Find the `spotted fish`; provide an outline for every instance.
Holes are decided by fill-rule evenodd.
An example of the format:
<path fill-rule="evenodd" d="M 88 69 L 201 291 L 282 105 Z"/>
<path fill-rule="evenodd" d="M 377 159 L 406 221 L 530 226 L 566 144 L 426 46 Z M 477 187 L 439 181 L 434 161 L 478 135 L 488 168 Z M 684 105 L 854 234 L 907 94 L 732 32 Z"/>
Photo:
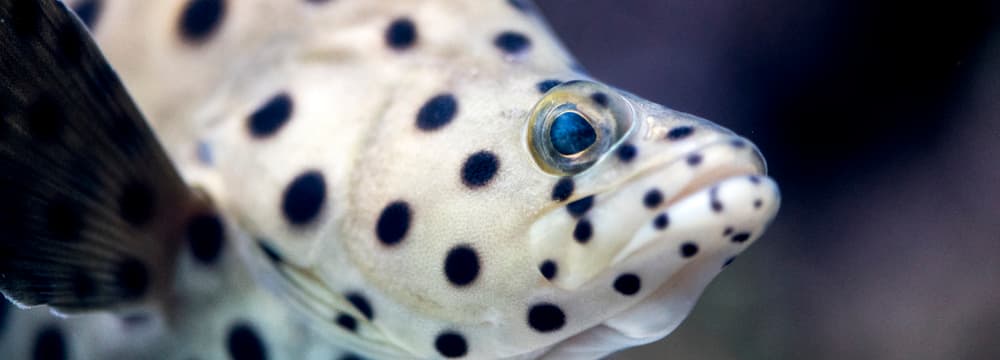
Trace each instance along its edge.
<path fill-rule="evenodd" d="M 75 0 L 1 0 L 0 13 L 0 291 L 20 309 L 0 307 L 0 347 L 6 358 L 329 359 L 588 359 L 663 338 L 679 325 L 710 280 L 762 233 L 779 208 L 779 194 L 757 149 L 747 140 L 707 120 L 666 108 L 590 78 L 554 38 L 531 2 L 492 0 L 323 1 L 319 0 Z"/>

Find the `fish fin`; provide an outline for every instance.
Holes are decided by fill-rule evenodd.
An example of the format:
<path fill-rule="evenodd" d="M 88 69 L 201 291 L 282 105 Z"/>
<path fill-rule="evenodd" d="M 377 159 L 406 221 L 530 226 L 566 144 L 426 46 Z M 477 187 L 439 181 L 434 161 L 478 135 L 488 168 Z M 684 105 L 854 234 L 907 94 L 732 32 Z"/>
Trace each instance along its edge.
<path fill-rule="evenodd" d="M 163 297 L 169 291 L 175 262 L 184 236 L 185 218 L 205 203 L 183 183 L 137 108 L 79 20 L 58 0 L 0 0 L 0 185 L 0 292 L 21 306 L 50 305 L 54 310 L 66 312 L 120 308 Z"/>

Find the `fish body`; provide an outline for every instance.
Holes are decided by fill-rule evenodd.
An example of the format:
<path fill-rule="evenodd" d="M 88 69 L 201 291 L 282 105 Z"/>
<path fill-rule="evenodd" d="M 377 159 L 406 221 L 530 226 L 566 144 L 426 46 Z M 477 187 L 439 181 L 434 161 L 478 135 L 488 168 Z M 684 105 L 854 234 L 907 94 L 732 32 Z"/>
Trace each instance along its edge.
<path fill-rule="evenodd" d="M 665 337 L 681 322 L 712 277 L 760 235 L 778 210 L 780 196 L 753 144 L 710 121 L 663 107 L 588 77 L 559 43 L 531 4 L 524 1 L 267 1 L 263 0 L 69 1 L 79 21 L 58 1 L 0 2 L 0 42 L 6 49 L 0 70 L 5 99 L 0 191 L 10 202 L 0 210 L 14 220 L 1 224 L 0 292 L 27 311 L 9 309 L 0 345 L 16 358 L 65 355 L 71 358 L 474 358 L 478 359 L 595 358 Z M 101 47 L 91 44 L 85 25 Z"/>

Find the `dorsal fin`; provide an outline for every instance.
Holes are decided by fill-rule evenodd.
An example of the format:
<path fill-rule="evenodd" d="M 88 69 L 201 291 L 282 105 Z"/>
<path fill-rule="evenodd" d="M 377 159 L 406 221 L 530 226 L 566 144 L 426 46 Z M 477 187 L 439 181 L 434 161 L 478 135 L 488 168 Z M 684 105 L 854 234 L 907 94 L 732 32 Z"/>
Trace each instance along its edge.
<path fill-rule="evenodd" d="M 63 311 L 115 308 L 160 297 L 168 288 L 186 217 L 203 206 L 181 180 L 137 108 L 83 26 L 60 1 L 51 0 L 1 0 L 0 5 L 0 201 L 0 292 L 23 306 L 46 304 Z"/>

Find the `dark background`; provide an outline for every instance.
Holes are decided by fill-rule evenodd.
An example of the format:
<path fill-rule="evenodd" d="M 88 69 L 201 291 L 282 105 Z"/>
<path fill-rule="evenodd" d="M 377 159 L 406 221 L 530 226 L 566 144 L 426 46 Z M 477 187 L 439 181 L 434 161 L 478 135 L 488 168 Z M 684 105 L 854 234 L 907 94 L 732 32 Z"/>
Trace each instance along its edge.
<path fill-rule="evenodd" d="M 784 205 L 770 230 L 710 286 L 689 319 L 664 341 L 616 355 L 615 359 L 1000 359 L 1000 105 L 1000 1 L 973 1 L 715 0 L 586 1 L 537 0 L 539 7 L 568 48 L 595 77 L 666 106 L 710 119 L 754 140 L 769 160 L 770 172 L 782 188 Z"/>

